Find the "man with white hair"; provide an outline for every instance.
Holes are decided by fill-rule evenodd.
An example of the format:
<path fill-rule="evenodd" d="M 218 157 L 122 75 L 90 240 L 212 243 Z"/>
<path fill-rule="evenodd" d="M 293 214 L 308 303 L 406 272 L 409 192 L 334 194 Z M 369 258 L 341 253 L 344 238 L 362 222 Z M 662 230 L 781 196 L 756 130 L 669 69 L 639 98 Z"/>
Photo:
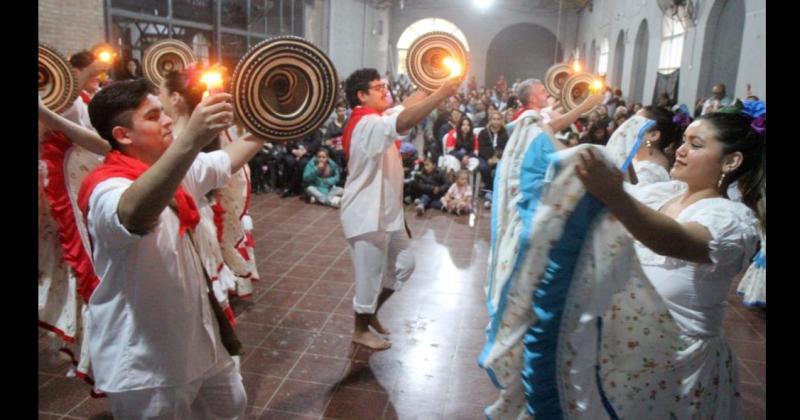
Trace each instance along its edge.
<path fill-rule="evenodd" d="M 516 93 L 522 105 L 513 118 L 513 122 L 507 126 L 508 131 L 513 130 L 514 122 L 524 113 L 529 110 L 533 110 L 542 115 L 542 120 L 547 127 L 544 129 L 553 132 L 559 132 L 567 128 L 579 118 L 584 113 L 592 109 L 602 101 L 602 96 L 596 93 L 590 95 L 582 103 L 572 110 L 562 115 L 555 112 L 546 112 L 549 106 L 548 99 L 548 95 L 543 83 L 537 79 L 527 79 L 519 84 L 517 88 Z M 559 150 L 564 147 L 560 142 L 553 140 Z"/>

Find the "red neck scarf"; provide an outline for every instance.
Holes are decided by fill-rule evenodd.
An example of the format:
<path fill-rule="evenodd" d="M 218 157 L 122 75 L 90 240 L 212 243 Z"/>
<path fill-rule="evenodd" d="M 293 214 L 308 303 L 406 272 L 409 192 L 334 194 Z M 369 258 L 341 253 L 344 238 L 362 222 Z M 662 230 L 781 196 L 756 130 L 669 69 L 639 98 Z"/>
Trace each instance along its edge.
<path fill-rule="evenodd" d="M 98 184 L 110 178 L 123 178 L 135 180 L 150 167 L 140 160 L 127 156 L 116 150 L 112 150 L 106 157 L 105 161 L 86 176 L 81 185 L 78 196 L 78 205 L 85 218 L 88 217 L 89 200 L 93 191 Z M 200 219 L 199 213 L 191 195 L 179 186 L 175 195 L 178 216 L 180 223 L 179 232 L 182 237 L 187 228 L 195 228 Z"/>
<path fill-rule="evenodd" d="M 91 98 L 88 92 L 84 91 L 81 91 L 80 96 L 85 104 L 88 105 L 90 104 L 91 100 Z"/>
<path fill-rule="evenodd" d="M 512 121 L 516 121 L 522 113 L 526 112 L 525 111 L 533 109 L 534 108 L 528 107 L 521 107 L 514 115 L 512 119 Z"/>
<path fill-rule="evenodd" d="M 344 127 L 342 138 L 342 144 L 345 155 L 349 157 L 350 145 L 353 131 L 360 119 L 367 115 L 380 115 L 379 112 L 371 108 L 364 106 L 358 106 L 353 109 L 350 117 Z"/>

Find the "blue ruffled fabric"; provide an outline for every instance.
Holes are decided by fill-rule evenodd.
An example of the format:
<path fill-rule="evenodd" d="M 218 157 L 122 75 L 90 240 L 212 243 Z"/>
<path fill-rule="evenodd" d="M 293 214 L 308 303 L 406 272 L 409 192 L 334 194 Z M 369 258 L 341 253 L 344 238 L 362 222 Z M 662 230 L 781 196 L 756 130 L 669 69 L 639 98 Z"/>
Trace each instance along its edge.
<path fill-rule="evenodd" d="M 540 418 L 553 419 L 563 419 L 556 375 L 558 342 L 562 315 L 580 253 L 594 221 L 605 209 L 601 202 L 589 194 L 585 194 L 578 203 L 566 223 L 560 239 L 550 251 L 544 276 L 533 296 L 533 310 L 537 319 L 536 323 L 529 329 L 524 338 L 524 367 L 522 373 L 523 386 L 526 394 L 528 412 Z M 626 171 L 643 141 L 644 134 L 654 125 L 656 121 L 648 121 L 640 130 L 635 143 L 625 162 L 620 167 L 622 171 Z M 604 406 L 611 418 L 616 418 L 613 408 L 604 401 Z M 600 381 L 598 383 L 600 394 L 604 395 Z"/>
<path fill-rule="evenodd" d="M 532 142 L 525 154 L 521 165 L 520 186 L 520 193 L 522 197 L 516 206 L 523 224 L 520 241 L 519 251 L 512 271 L 511 278 L 503 288 L 497 309 L 493 307 L 491 299 L 487 299 L 487 306 L 490 322 L 486 330 L 487 341 L 477 363 L 481 368 L 485 368 L 485 361 L 495 343 L 495 339 L 504 313 L 506 297 L 516 275 L 518 275 L 521 262 L 530 244 L 531 227 L 533 218 L 544 186 L 547 170 L 551 162 L 551 156 L 556 150 L 546 133 L 540 133 Z M 497 220 L 497 206 L 492 207 L 492 229 L 491 246 L 494 252 L 496 248 Z M 495 386 L 502 389 L 493 371 L 487 368 L 487 373 Z M 494 279 L 490 277 L 490 290 Z M 497 203 L 497 197 L 493 197 L 493 202 Z M 500 189 L 495 187 L 494 194 Z"/>
<path fill-rule="evenodd" d="M 556 373 L 556 363 L 559 328 L 566 299 L 570 289 L 575 267 L 584 243 L 593 222 L 604 208 L 598 200 L 586 194 L 579 202 L 566 224 L 563 235 L 555 246 L 551 249 L 544 277 L 534 295 L 534 305 L 533 309 L 538 321 L 529 329 L 524 338 L 524 353 L 525 367 L 521 373 L 529 412 L 539 418 L 552 419 L 563 419 L 558 391 Z"/>
<path fill-rule="evenodd" d="M 766 267 L 766 253 L 761 250 L 759 250 L 759 251 L 754 258 L 753 262 L 754 262 L 755 267 L 761 269 L 765 269 Z"/>

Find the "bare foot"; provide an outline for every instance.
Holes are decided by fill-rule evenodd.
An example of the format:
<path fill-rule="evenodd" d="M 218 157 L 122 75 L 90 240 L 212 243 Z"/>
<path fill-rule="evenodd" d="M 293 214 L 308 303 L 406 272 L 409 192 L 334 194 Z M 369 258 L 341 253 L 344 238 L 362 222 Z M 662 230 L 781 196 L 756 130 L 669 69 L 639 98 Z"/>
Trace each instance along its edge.
<path fill-rule="evenodd" d="M 373 315 L 370 319 L 369 325 L 377 332 L 384 335 L 389 335 L 390 331 L 384 327 L 383 326 L 378 319 L 377 316 Z"/>
<path fill-rule="evenodd" d="M 365 346 L 374 350 L 385 350 L 391 347 L 391 342 L 385 339 L 379 337 L 369 331 L 362 332 L 354 332 L 352 338 L 352 342 Z"/>

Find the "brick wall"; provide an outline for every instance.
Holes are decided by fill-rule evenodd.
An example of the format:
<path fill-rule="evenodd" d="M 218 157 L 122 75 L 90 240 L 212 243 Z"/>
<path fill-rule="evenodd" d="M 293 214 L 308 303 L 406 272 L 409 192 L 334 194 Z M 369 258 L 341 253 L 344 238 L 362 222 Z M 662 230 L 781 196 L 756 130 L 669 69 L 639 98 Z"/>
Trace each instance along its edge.
<path fill-rule="evenodd" d="M 39 41 L 50 45 L 54 47 L 66 56 L 70 55 L 80 50 L 89 48 L 96 43 L 105 41 L 104 0 L 38 0 L 38 27 Z"/>

